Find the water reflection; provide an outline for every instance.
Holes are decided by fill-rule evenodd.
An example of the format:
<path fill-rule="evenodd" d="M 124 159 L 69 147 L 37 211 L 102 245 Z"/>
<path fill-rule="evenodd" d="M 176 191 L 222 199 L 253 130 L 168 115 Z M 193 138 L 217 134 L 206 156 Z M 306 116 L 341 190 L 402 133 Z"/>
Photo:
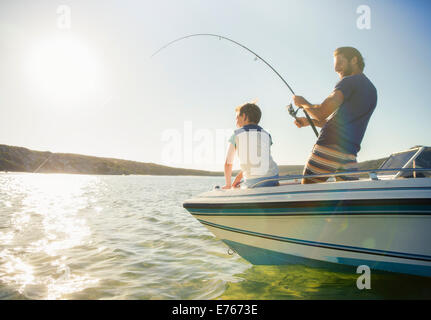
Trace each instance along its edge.
<path fill-rule="evenodd" d="M 24 294 L 28 297 L 39 299 L 57 299 L 67 294 L 82 290 L 89 285 L 93 285 L 98 281 L 84 274 L 78 275 L 71 271 L 65 254 L 70 249 L 85 245 L 91 238 L 91 231 L 84 216 L 79 211 L 88 206 L 88 200 L 82 196 L 88 186 L 97 182 L 98 177 L 77 175 L 65 175 L 59 174 L 45 175 L 34 174 L 32 175 L 16 175 L 12 178 L 3 176 L 2 190 L 7 194 L 2 194 L 3 203 L 9 204 L 3 211 L 3 218 L 7 212 L 10 219 L 4 228 L 8 229 L 8 233 L 0 233 L 0 239 L 2 246 L 0 253 L 0 277 L 3 284 L 16 289 L 19 294 Z"/>
<path fill-rule="evenodd" d="M 197 299 L 210 299 L 220 295 L 224 290 L 226 281 L 234 281 L 232 274 L 241 272 L 247 267 L 236 258 L 227 256 L 224 246 L 217 240 L 197 221 L 182 208 L 181 203 L 185 198 L 208 189 L 208 185 L 213 185 L 213 178 L 122 176 L 101 176 L 38 174 L 0 174 L 0 204 L 8 204 L 0 207 L 0 299 Z"/>
<path fill-rule="evenodd" d="M 384 272 L 371 272 L 371 290 L 359 290 L 355 284 L 359 276 L 353 268 L 351 272 L 333 272 L 327 269 L 311 268 L 300 265 L 292 265 L 288 266 L 254 266 L 238 276 L 244 281 L 233 283 L 228 283 L 226 291 L 217 299 L 344 299 L 431 299 L 431 279 L 427 278 Z"/>
<path fill-rule="evenodd" d="M 345 299 L 430 298 L 431 279 L 372 273 L 372 291 L 359 291 L 356 287 L 357 275 L 354 270 L 350 273 L 336 272 L 299 266 L 252 266 L 237 255 L 228 255 L 226 246 L 218 240 L 201 224 L 182 207 L 183 200 L 208 189 L 212 185 L 220 184 L 219 178 L 201 177 L 109 176 L 62 175 L 52 174 L 0 174 L 0 299 Z"/>

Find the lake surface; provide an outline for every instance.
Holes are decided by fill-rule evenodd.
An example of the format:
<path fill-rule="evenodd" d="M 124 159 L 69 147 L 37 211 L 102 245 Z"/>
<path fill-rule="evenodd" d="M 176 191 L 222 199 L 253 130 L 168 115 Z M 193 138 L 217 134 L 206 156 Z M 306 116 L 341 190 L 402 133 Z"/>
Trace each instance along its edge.
<path fill-rule="evenodd" d="M 184 200 L 223 183 L 223 177 L 117 176 L 0 173 L 0 299 L 431 299 L 431 279 L 387 273 L 372 273 L 371 290 L 360 290 L 355 286 L 359 274 L 304 267 L 300 265 L 284 266 L 253 266 L 237 255 L 229 255 L 227 246 L 215 237 L 181 206 Z"/>

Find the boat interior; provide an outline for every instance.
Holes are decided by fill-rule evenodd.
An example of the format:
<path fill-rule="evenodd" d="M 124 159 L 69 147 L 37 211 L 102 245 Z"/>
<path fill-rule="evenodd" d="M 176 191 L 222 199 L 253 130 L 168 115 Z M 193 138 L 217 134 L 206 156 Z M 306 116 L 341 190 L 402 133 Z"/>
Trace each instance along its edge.
<path fill-rule="evenodd" d="M 278 178 L 280 186 L 287 185 L 301 184 L 302 178 L 307 178 L 328 177 L 326 183 L 337 183 L 337 177 L 356 175 L 359 180 L 388 180 L 397 179 L 431 177 L 431 170 L 429 165 L 427 166 L 430 157 L 431 149 L 423 146 L 418 146 L 407 150 L 391 154 L 377 169 L 371 169 L 339 172 L 327 174 L 311 175 L 285 175 Z M 260 184 L 274 179 L 268 179 L 266 180 L 262 180 L 249 188 L 254 188 L 259 186 Z"/>

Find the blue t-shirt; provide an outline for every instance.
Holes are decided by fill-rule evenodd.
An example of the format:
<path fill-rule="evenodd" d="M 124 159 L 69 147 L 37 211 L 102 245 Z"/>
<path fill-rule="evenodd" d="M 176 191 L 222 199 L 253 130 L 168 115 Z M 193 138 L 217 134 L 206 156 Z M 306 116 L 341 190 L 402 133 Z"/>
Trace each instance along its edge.
<path fill-rule="evenodd" d="M 317 144 L 322 146 L 337 145 L 346 153 L 357 155 L 370 118 L 377 104 L 377 90 L 369 79 L 362 73 L 345 77 L 338 82 L 334 90 L 339 90 L 343 93 L 344 101 L 334 113 L 324 126 L 321 131 L 318 139 Z"/>

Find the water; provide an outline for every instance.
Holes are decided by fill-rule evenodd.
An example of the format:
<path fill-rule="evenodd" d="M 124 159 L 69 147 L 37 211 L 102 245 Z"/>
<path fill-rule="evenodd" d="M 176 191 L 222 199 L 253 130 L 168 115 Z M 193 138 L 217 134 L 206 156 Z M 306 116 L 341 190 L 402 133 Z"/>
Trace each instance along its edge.
<path fill-rule="evenodd" d="M 353 272 L 342 273 L 302 266 L 253 266 L 237 255 L 228 255 L 226 246 L 182 208 L 182 201 L 223 182 L 223 177 L 117 176 L 66 175 L 58 174 L 8 174 L 0 174 L 0 299 L 347 299 L 431 298 L 431 279 L 386 273 L 372 274 L 372 290 L 358 290 L 356 286 L 358 275 Z"/>

